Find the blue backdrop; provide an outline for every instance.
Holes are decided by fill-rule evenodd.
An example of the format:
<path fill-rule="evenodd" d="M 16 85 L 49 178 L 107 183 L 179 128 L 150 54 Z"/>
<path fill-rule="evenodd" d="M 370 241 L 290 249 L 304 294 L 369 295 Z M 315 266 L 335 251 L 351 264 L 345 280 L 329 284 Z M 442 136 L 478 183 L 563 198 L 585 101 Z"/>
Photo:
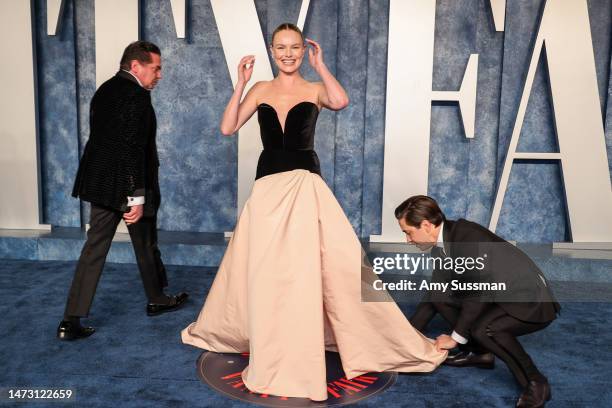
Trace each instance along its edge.
<path fill-rule="evenodd" d="M 457 105 L 439 103 L 432 107 L 429 194 L 440 201 L 449 218 L 463 217 L 487 225 L 497 184 L 510 136 L 545 0 L 515 0 L 507 2 L 505 32 L 494 32 L 489 0 L 437 0 L 433 90 L 458 90 L 470 52 L 479 54 L 476 139 L 465 139 Z M 169 0 L 141 0 L 141 38 L 157 43 L 163 52 L 164 78 L 152 95 L 158 118 L 158 145 L 161 163 L 160 180 L 163 197 L 158 226 L 163 230 L 217 232 L 231 230 L 236 220 L 237 160 L 237 139 L 223 137 L 218 130 L 219 120 L 233 89 L 209 0 L 188 1 L 187 39 L 176 39 Z M 304 33 L 322 44 L 327 65 L 349 92 L 351 106 L 338 113 L 323 111 L 318 122 L 316 147 L 321 159 L 323 176 L 333 190 L 359 235 L 380 234 L 389 0 L 312 0 Z M 44 222 L 58 226 L 80 226 L 88 222 L 88 208 L 69 196 L 81 152 L 88 137 L 88 106 L 95 89 L 94 0 L 67 0 L 58 36 L 46 36 L 46 1 L 35 0 L 35 8 Z M 497 232 L 504 237 L 523 242 L 567 241 L 568 231 L 559 164 L 523 161 L 514 165 Z M 602 115 L 605 124 L 609 163 L 612 171 L 612 107 L 609 103 L 611 54 L 612 0 L 588 0 Z M 519 145 L 519 150 L 552 152 L 557 150 L 545 60 L 540 60 Z M 284 21 L 297 21 L 301 0 L 255 0 L 265 39 L 269 40 L 272 29 Z M 308 80 L 318 80 L 305 60 L 303 72 Z"/>

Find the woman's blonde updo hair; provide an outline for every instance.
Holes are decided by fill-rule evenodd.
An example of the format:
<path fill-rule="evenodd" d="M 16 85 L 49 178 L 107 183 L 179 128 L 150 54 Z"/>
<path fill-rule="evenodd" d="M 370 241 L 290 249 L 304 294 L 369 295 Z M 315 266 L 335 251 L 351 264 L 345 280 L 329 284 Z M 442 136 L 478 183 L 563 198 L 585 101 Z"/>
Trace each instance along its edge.
<path fill-rule="evenodd" d="M 294 24 L 290 23 L 283 23 L 278 26 L 273 32 L 271 38 L 271 43 L 272 45 L 276 34 L 281 31 L 286 30 L 291 30 L 297 32 L 300 36 L 303 43 L 304 41 L 304 37 L 302 32 L 299 27 Z"/>

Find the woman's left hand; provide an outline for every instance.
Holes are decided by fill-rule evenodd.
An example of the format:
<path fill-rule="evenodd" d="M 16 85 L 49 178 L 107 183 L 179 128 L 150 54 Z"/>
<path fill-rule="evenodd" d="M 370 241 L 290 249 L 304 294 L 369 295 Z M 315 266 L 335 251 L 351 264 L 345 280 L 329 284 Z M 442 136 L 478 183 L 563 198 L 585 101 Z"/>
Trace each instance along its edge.
<path fill-rule="evenodd" d="M 320 45 L 316 42 L 310 39 L 306 38 L 305 41 L 311 46 L 308 50 L 309 58 L 309 62 L 314 69 L 317 70 L 324 65 L 323 58 L 323 52 Z"/>
<path fill-rule="evenodd" d="M 321 80 L 318 84 L 320 88 L 318 98 L 322 105 L 327 108 L 333 110 L 340 110 L 347 106 L 349 102 L 349 98 L 344 89 L 324 64 L 323 59 L 323 52 L 320 45 L 316 42 L 308 38 L 304 40 L 309 46 L 309 62 L 314 69 Z"/>

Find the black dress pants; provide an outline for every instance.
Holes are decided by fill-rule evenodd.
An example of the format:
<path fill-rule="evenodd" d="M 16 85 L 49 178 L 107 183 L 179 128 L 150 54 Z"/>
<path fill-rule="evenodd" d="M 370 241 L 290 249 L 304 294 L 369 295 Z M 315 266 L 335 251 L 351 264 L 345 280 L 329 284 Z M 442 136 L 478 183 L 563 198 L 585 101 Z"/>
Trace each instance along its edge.
<path fill-rule="evenodd" d="M 471 329 L 469 343 L 461 348 L 470 347 L 474 352 L 491 351 L 506 364 L 517 381 L 523 387 L 527 387 L 529 380 L 541 380 L 545 378 L 537 368 L 530 357 L 519 342 L 516 337 L 540 330 L 548 326 L 551 322 L 536 323 L 522 321 L 510 315 L 499 305 L 492 303 L 487 306 L 474 323 Z M 448 301 L 448 302 L 421 302 L 410 320 L 414 327 L 421 331 L 437 311 L 453 328 L 457 321 L 462 307 L 459 302 Z"/>
<path fill-rule="evenodd" d="M 122 212 L 92 204 L 91 208 L 90 227 L 87 233 L 87 239 L 82 250 L 68 296 L 65 312 L 65 317 L 87 317 L 90 309 L 97 286 L 117 227 L 123 216 Z M 164 303 L 169 299 L 163 294 L 163 288 L 167 286 L 167 280 L 165 268 L 162 262 L 157 240 L 156 214 L 151 217 L 142 217 L 137 223 L 129 225 L 128 229 L 138 265 L 146 296 L 149 302 Z"/>
<path fill-rule="evenodd" d="M 526 387 L 530 380 L 541 380 L 545 378 L 537 368 L 530 357 L 519 342 L 516 337 L 540 330 L 548 326 L 551 322 L 534 323 L 522 321 L 508 314 L 503 308 L 496 304 L 491 304 L 475 323 L 471 331 L 472 338 L 478 343 L 504 361 L 517 381 L 521 386 Z"/>

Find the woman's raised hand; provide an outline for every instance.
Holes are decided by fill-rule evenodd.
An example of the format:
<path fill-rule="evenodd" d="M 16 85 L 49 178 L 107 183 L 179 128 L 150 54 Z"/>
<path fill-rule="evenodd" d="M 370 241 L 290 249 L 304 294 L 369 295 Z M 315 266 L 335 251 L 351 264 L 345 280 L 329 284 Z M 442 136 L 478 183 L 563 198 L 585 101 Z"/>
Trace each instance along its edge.
<path fill-rule="evenodd" d="M 250 80 L 252 74 L 255 61 L 255 55 L 247 55 L 242 58 L 239 63 L 238 68 L 238 82 L 241 82 L 245 84 Z"/>
<path fill-rule="evenodd" d="M 306 38 L 305 41 L 311 46 L 308 50 L 309 58 L 309 62 L 314 69 L 317 70 L 324 65 L 323 58 L 323 52 L 320 45 L 316 42 L 310 39 Z"/>

